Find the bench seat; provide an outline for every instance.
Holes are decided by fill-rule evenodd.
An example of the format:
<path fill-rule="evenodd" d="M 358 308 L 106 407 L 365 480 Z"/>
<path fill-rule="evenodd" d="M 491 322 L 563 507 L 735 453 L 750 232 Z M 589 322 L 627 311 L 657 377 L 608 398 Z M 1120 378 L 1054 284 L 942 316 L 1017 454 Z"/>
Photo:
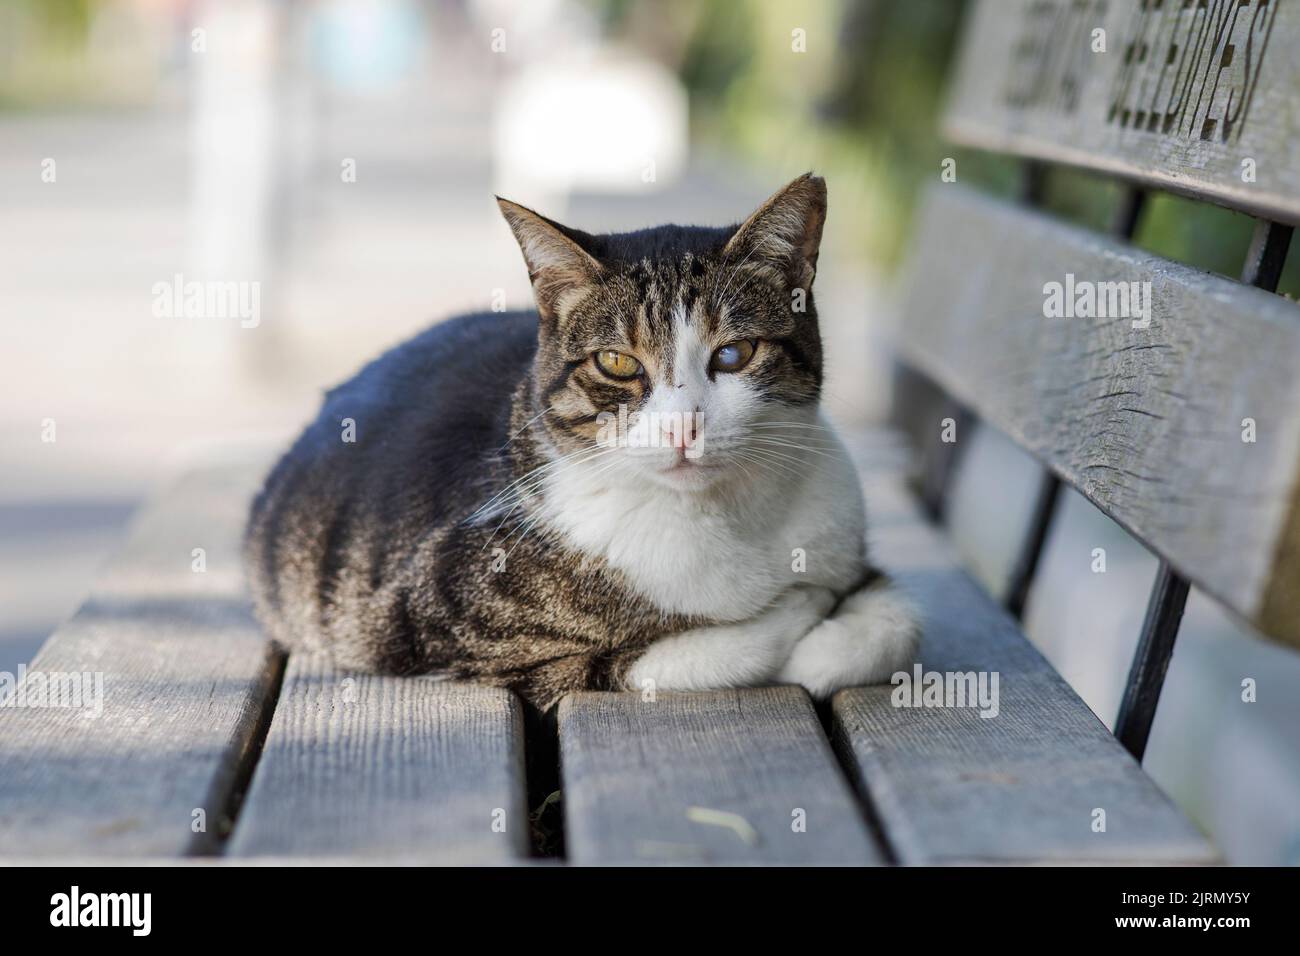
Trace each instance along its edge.
<path fill-rule="evenodd" d="M 962 569 L 952 545 L 920 516 L 917 504 L 892 469 L 863 468 L 875 555 L 914 597 L 928 620 L 919 658 L 923 671 L 945 673 L 998 672 L 997 715 L 985 718 L 975 707 L 894 707 L 891 686 L 847 689 L 833 700 L 835 744 L 869 802 L 897 860 L 907 864 L 960 863 L 1209 863 L 1217 857 L 1200 832 L 1179 812 L 1105 726 L 1023 635 L 1015 621 Z M 1094 812 L 1105 810 L 1105 832 L 1093 830 Z"/>
<path fill-rule="evenodd" d="M 508 692 L 432 681 L 343 674 L 308 656 L 285 659 L 255 627 L 241 580 L 238 543 L 246 505 L 267 462 L 264 455 L 204 467 L 183 478 L 140 517 L 123 551 L 79 613 L 49 639 L 30 669 L 103 673 L 103 714 L 56 708 L 0 708 L 0 848 L 2 859 L 178 859 L 521 863 L 529 854 L 523 706 Z M 982 719 L 974 709 L 893 707 L 890 686 L 845 691 L 818 709 L 799 688 L 763 688 L 696 694 L 576 694 L 562 702 L 557 715 L 567 858 L 571 863 L 733 863 L 1210 862 L 1215 852 L 1000 610 L 959 567 L 951 551 L 920 515 L 902 481 L 908 450 L 892 432 L 856 436 L 877 556 L 916 597 L 929 619 L 921 660 L 926 670 L 1000 672 L 1000 714 Z M 1106 812 L 1106 832 L 1092 831 L 1097 808 Z M 195 549 L 203 547 L 206 570 L 195 571 Z"/>

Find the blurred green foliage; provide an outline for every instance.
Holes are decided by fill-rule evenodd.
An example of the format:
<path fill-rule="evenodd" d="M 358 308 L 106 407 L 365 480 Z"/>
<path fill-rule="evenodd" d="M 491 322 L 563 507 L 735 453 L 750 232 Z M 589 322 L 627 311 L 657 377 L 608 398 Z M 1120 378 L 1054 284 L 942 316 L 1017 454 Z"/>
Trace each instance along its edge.
<path fill-rule="evenodd" d="M 143 72 L 148 72 L 147 51 L 123 42 L 117 35 L 117 49 L 107 51 L 91 49 L 96 20 L 108 12 L 120 23 L 146 18 L 147 7 L 103 0 L 0 0 L 0 110 L 47 110 L 110 103 Z"/>
<path fill-rule="evenodd" d="M 695 141 L 752 161 L 775 179 L 812 168 L 827 177 L 832 194 L 830 227 L 840 230 L 839 242 L 855 242 L 863 254 L 888 267 L 903 259 L 911 213 L 922 185 L 937 179 L 943 158 L 956 157 L 963 179 L 975 179 L 1000 192 L 1016 188 L 1018 164 L 1002 158 L 958 150 L 940 140 L 938 124 L 964 6 L 963 0 L 830 0 L 802 5 L 770 0 L 670 0 L 653 6 L 676 41 L 647 51 L 669 60 L 689 89 Z M 641 5 L 630 0 L 609 0 L 601 5 L 611 31 L 633 45 L 645 34 Z"/>
<path fill-rule="evenodd" d="M 13 9 L 27 16 L 31 22 L 39 24 L 43 38 L 50 42 L 75 47 L 84 41 L 90 29 L 93 0 L 0 0 L 0 6 Z"/>
<path fill-rule="evenodd" d="M 832 194 L 830 226 L 839 230 L 838 242 L 858 244 L 859 251 L 884 267 L 894 267 L 905 257 L 911 216 L 922 186 L 937 180 L 944 157 L 956 158 L 960 180 L 1002 195 L 1015 195 L 1023 175 L 1020 161 L 946 145 L 938 129 L 967 0 L 831 0 L 798 4 L 774 0 L 669 0 L 651 5 L 635 0 L 595 0 L 612 34 L 673 66 L 689 90 L 695 141 L 758 166 L 774 179 L 813 168 L 828 178 Z M 1238 276 L 1254 224 L 1251 217 L 1163 193 L 1149 195 L 1134 242 L 1166 257 L 1233 277 Z M 1056 166 L 1047 173 L 1042 202 L 1048 211 L 1094 229 L 1106 230 L 1123 195 L 1123 185 L 1107 177 Z M 1281 286 L 1283 292 L 1300 292 L 1300 256 L 1293 254 Z M 806 52 L 796 52 L 794 30 L 803 30 Z"/>

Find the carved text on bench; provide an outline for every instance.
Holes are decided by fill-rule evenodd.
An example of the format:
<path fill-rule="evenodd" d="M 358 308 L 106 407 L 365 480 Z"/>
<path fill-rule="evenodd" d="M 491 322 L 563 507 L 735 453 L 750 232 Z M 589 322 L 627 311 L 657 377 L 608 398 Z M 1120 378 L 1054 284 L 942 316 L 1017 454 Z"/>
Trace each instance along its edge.
<path fill-rule="evenodd" d="M 1099 56 L 1123 57 L 1106 100 L 1105 122 L 1121 128 L 1185 139 L 1229 142 L 1239 138 L 1247 118 L 1278 9 L 1277 0 L 1200 0 L 1193 2 L 1146 0 L 1107 53 L 1093 52 L 1093 31 L 1107 21 L 1107 0 L 1033 0 L 1024 7 L 1024 19 L 1009 62 L 1003 102 L 1012 109 L 1050 109 L 1069 116 L 1079 109 L 1083 84 L 1100 66 Z"/>
<path fill-rule="evenodd" d="M 1121 126 L 1189 139 L 1230 141 L 1241 136 L 1277 12 L 1277 0 L 1213 0 L 1190 5 L 1172 2 L 1143 4 L 1133 38 L 1123 46 L 1124 65 L 1116 80 L 1107 121 Z"/>

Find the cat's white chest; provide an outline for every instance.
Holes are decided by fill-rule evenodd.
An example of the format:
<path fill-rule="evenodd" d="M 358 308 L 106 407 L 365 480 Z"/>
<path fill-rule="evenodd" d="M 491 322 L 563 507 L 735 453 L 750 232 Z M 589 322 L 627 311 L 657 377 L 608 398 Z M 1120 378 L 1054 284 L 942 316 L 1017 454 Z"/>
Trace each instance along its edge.
<path fill-rule="evenodd" d="M 786 547 L 779 534 L 766 527 L 745 527 L 731 516 L 693 507 L 689 501 L 648 502 L 629 513 L 622 526 L 607 537 L 606 560 L 625 573 L 636 588 L 664 610 L 725 620 L 743 620 L 768 603 L 788 582 Z"/>
<path fill-rule="evenodd" d="M 594 487 L 572 473 L 547 490 L 547 520 L 580 550 L 600 556 L 623 573 L 631 587 L 666 612 L 702 616 L 723 622 L 749 619 L 793 583 L 817 583 L 837 589 L 851 587 L 862 569 L 864 521 L 860 491 L 852 465 L 846 459 L 841 468 L 817 469 L 813 479 L 789 486 L 771 485 L 731 499 L 686 494 L 663 488 L 609 485 Z"/>
<path fill-rule="evenodd" d="M 778 560 L 785 551 L 783 542 L 768 529 L 740 527 L 733 516 L 698 506 L 696 502 L 668 495 L 611 492 L 557 510 L 553 519 L 572 542 L 586 552 L 602 556 L 611 566 L 623 572 L 630 585 L 665 612 L 704 616 L 720 620 L 741 620 L 752 615 L 786 585 L 788 577 L 781 569 L 790 562 Z"/>

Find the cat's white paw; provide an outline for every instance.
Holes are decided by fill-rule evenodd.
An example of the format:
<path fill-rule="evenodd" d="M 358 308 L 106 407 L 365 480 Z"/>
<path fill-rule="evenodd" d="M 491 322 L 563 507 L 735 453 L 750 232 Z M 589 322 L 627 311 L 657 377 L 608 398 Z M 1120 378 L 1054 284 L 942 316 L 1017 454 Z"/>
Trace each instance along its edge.
<path fill-rule="evenodd" d="M 821 622 L 797 643 L 777 678 L 778 682 L 802 685 L 814 697 L 823 698 L 844 687 L 884 683 L 896 672 L 910 669 L 916 658 L 921 632 L 920 618 L 914 606 L 897 587 L 885 580 L 864 588 L 848 596 L 833 616 Z"/>
<path fill-rule="evenodd" d="M 837 600 L 831 589 L 819 586 L 800 585 L 785 591 L 763 612 L 754 618 L 737 623 L 699 628 L 662 638 L 651 645 L 631 666 L 626 676 L 627 687 L 637 690 L 652 686 L 665 690 L 696 690 L 759 685 L 773 680 L 783 661 L 787 660 L 796 641 L 821 623 Z"/>
<path fill-rule="evenodd" d="M 802 629 L 800 633 L 807 633 L 808 629 L 825 619 L 837 602 L 837 595 L 829 588 L 816 585 L 796 585 L 781 594 L 766 613 L 779 626 L 785 625 L 797 629 Z"/>

